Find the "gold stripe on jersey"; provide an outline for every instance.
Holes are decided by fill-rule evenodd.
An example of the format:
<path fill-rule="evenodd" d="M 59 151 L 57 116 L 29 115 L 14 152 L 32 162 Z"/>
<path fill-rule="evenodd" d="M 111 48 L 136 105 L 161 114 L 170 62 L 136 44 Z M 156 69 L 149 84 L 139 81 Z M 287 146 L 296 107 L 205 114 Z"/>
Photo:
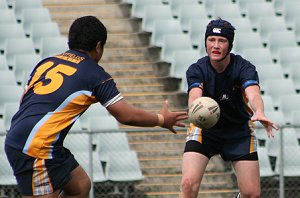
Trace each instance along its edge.
<path fill-rule="evenodd" d="M 87 109 L 89 106 L 97 101 L 94 96 L 83 94 L 81 94 L 74 97 L 75 98 L 70 97 L 70 101 L 67 100 L 54 111 L 47 114 L 37 123 L 31 132 L 28 138 L 24 148 L 23 152 L 33 157 L 43 159 L 52 159 L 52 148 L 53 148 L 52 144 L 56 142 L 59 137 L 61 131 L 73 123 L 75 117 L 76 117 Z"/>
<path fill-rule="evenodd" d="M 34 196 L 42 195 L 51 193 L 53 192 L 53 188 L 52 184 L 48 175 L 48 172 L 45 166 L 45 160 L 41 159 L 36 159 L 34 162 L 33 168 L 33 172 L 32 181 L 33 182 L 32 187 L 32 191 Z"/>

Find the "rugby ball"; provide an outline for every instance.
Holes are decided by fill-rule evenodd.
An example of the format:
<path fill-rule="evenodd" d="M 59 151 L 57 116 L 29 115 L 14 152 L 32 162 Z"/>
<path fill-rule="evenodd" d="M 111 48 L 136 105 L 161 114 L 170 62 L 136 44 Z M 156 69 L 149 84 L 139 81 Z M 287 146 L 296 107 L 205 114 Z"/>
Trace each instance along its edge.
<path fill-rule="evenodd" d="M 189 109 L 188 113 L 189 117 L 189 121 L 199 128 L 208 129 L 212 127 L 218 122 L 220 115 L 220 109 L 218 103 L 213 99 L 209 97 L 199 97 L 193 101 Z"/>

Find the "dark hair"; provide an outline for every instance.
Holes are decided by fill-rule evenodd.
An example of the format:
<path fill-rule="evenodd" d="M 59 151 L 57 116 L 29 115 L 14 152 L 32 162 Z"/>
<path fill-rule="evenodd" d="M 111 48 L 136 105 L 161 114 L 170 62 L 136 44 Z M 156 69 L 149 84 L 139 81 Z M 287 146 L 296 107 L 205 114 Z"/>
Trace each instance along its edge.
<path fill-rule="evenodd" d="M 107 31 L 105 27 L 100 20 L 93 16 L 85 16 L 77 19 L 73 22 L 69 30 L 68 43 L 70 49 L 79 49 L 88 51 L 92 51 L 96 46 L 99 41 L 101 42 L 101 46 L 104 47 L 105 44 L 107 39 Z"/>
<path fill-rule="evenodd" d="M 234 32 L 235 28 L 227 21 L 220 18 L 219 18 L 215 20 L 212 20 L 208 23 L 205 34 L 205 48 L 206 46 L 206 41 L 208 36 L 222 36 L 228 39 L 229 43 L 229 46 L 228 53 L 230 52 L 233 46 L 234 34 L 235 34 Z"/>

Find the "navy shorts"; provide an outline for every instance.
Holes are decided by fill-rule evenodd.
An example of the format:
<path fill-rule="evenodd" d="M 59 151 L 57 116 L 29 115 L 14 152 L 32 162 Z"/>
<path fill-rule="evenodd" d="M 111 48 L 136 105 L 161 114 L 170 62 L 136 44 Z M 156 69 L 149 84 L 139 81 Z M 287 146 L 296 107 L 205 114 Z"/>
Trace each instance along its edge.
<path fill-rule="evenodd" d="M 257 153 L 257 142 L 255 134 L 254 129 L 250 127 L 247 122 L 247 124 L 239 126 L 229 127 L 230 128 L 214 129 L 204 130 L 191 125 L 187 132 L 186 144 L 184 152 L 197 152 L 202 154 L 209 158 L 213 156 L 219 154 L 226 161 L 249 160 L 258 160 Z"/>
<path fill-rule="evenodd" d="M 79 166 L 78 162 L 76 161 L 74 157 L 69 150 L 63 147 L 62 148 L 58 157 L 51 159 L 39 159 L 31 157 L 9 146 L 5 145 L 5 151 L 9 162 L 12 167 L 15 176 L 17 181 L 18 187 L 20 191 L 23 196 L 33 196 L 44 195 L 52 193 L 60 189 L 71 179 L 70 174 L 72 170 Z"/>

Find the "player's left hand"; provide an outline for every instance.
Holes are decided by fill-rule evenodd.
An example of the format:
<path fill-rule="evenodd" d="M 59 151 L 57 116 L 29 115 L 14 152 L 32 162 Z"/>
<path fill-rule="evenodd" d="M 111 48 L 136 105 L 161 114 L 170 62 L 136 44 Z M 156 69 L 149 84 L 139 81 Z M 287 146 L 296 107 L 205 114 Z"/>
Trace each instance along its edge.
<path fill-rule="evenodd" d="M 252 121 L 259 121 L 265 128 L 267 132 L 269 138 L 270 136 L 274 137 L 274 134 L 273 129 L 278 130 L 280 129 L 270 120 L 263 115 L 261 114 L 254 114 L 251 118 Z"/>

